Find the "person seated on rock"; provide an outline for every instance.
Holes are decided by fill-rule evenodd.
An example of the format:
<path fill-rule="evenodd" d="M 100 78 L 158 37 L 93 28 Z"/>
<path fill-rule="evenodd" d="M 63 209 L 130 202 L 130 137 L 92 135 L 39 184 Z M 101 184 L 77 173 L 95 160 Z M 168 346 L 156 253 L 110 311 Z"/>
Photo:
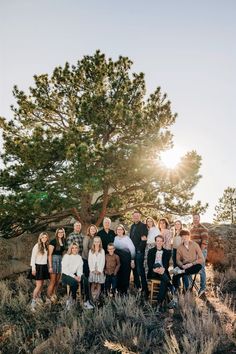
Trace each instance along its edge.
<path fill-rule="evenodd" d="M 169 308 L 173 308 L 176 304 L 175 289 L 171 282 L 170 276 L 168 271 L 169 259 L 169 251 L 163 248 L 164 243 L 164 239 L 161 235 L 155 236 L 155 247 L 149 250 L 147 258 L 148 270 L 147 279 L 160 279 L 160 286 L 159 291 L 157 297 L 157 312 L 162 311 L 163 309 L 163 302 L 166 296 L 168 289 L 169 289 L 173 296 L 173 299 L 168 305 Z"/>
<path fill-rule="evenodd" d="M 196 242 L 190 240 L 190 232 L 187 230 L 180 230 L 180 234 L 182 241 L 181 245 L 177 249 L 176 261 L 177 265 L 172 271 L 174 275 L 173 278 L 173 284 L 176 289 L 179 287 L 179 279 L 185 275 L 190 275 L 198 273 L 201 269 L 204 262 L 204 258 L 201 250 L 199 246 Z"/>
<path fill-rule="evenodd" d="M 88 280 L 83 274 L 83 262 L 82 258 L 79 254 L 79 246 L 77 243 L 73 242 L 69 247 L 67 254 L 64 255 L 62 259 L 62 283 L 70 286 L 71 294 L 72 298 L 68 298 L 66 305 L 67 309 L 71 309 L 71 306 L 75 304 L 77 291 L 79 283 L 82 282 L 83 287 L 85 295 L 85 299 L 84 308 L 86 309 L 90 309 L 94 308 L 93 304 L 90 301 L 90 294 Z"/>

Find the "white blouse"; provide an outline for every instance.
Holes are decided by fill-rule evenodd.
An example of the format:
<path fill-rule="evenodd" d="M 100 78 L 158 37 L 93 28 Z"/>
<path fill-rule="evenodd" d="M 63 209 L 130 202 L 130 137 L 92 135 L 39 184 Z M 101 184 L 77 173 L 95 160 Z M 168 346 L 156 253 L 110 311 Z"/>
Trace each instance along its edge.
<path fill-rule="evenodd" d="M 114 244 L 115 248 L 120 249 L 118 250 L 123 250 L 131 253 L 131 258 L 134 259 L 135 257 L 135 247 L 130 237 L 128 236 L 121 236 L 123 237 L 116 236 L 114 240 Z"/>
<path fill-rule="evenodd" d="M 88 262 L 90 272 L 97 271 L 101 273 L 103 273 L 105 264 L 105 254 L 104 249 L 101 249 L 101 251 L 97 253 L 95 251 L 94 253 L 90 250 L 89 249 Z"/>
<path fill-rule="evenodd" d="M 38 249 L 38 244 L 39 243 L 35 244 L 32 250 L 31 260 L 30 264 L 32 268 L 32 271 L 35 271 L 36 269 L 36 264 L 43 265 L 47 264 L 48 253 L 46 249 L 44 252 L 44 254 L 40 253 Z"/>
<path fill-rule="evenodd" d="M 155 226 L 151 227 L 148 231 L 147 240 L 147 244 L 151 244 L 155 243 L 155 237 L 158 235 L 160 235 L 160 233 L 159 229 Z"/>

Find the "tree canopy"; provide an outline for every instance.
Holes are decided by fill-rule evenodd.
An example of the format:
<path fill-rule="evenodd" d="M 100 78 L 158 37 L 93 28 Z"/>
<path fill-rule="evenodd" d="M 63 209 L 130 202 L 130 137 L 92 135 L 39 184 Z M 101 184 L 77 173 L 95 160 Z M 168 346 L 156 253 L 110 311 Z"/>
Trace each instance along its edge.
<path fill-rule="evenodd" d="M 95 222 L 98 226 L 105 215 L 112 217 L 122 216 L 131 210 L 137 209 L 144 213 L 154 213 L 186 215 L 194 209 L 200 211 L 204 208 L 199 201 L 195 206 L 190 204 L 193 194 L 193 189 L 200 177 L 199 172 L 201 157 L 194 151 L 186 153 L 175 170 L 168 170 L 161 164 L 160 153 L 172 147 L 173 143 L 170 128 L 177 116 L 171 112 L 171 104 L 166 94 L 162 94 L 160 87 L 147 97 L 144 73 L 131 73 L 132 62 L 129 58 L 120 56 L 116 62 L 98 51 L 92 56 L 85 56 L 74 65 L 66 63 L 64 67 L 56 67 L 51 75 L 45 74 L 34 76 L 34 84 L 26 94 L 15 85 L 13 92 L 17 104 L 12 106 L 13 118 L 9 121 L 1 117 L 0 124 L 3 132 L 4 150 L 1 156 L 4 166 L 0 174 L 1 195 L 0 214 L 1 229 L 5 236 L 10 237 L 24 230 L 33 230 L 36 224 L 44 227 L 52 220 L 68 215 L 73 215 L 85 225 Z"/>
<path fill-rule="evenodd" d="M 218 223 L 218 222 L 222 222 L 234 224 L 236 220 L 236 188 L 229 187 L 224 190 L 223 195 L 220 199 L 219 197 L 218 205 L 215 208 L 216 213 L 214 216 L 214 221 Z"/>

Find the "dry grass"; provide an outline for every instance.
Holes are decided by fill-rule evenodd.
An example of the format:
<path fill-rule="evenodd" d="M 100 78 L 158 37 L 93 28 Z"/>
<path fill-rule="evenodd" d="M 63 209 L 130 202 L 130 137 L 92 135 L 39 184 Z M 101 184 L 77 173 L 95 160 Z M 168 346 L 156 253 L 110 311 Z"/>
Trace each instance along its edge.
<path fill-rule="evenodd" d="M 51 307 L 44 305 L 38 307 L 35 313 L 31 312 L 29 304 L 33 288 L 33 284 L 21 275 L 14 281 L 0 281 L 0 353 L 5 354 L 13 353 L 54 354 L 94 353 L 98 354 L 115 353 L 131 354 L 135 353 L 158 354 L 212 354 L 220 353 L 221 348 L 229 352 L 228 347 L 233 345 L 235 325 L 231 323 L 231 329 L 217 320 L 214 313 L 205 307 L 201 308 L 195 297 L 188 295 L 179 297 L 179 308 L 172 314 L 156 315 L 153 308 L 138 297 L 132 296 L 113 299 L 104 299 L 104 305 L 92 311 L 84 311 L 78 306 L 70 312 L 65 311 L 65 305 L 63 301 Z"/>

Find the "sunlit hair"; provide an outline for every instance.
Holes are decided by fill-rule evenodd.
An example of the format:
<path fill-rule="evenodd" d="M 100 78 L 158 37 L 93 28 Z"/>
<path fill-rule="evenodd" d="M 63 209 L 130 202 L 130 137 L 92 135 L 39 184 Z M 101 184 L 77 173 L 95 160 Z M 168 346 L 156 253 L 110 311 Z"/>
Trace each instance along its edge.
<path fill-rule="evenodd" d="M 161 231 L 160 223 L 163 222 L 164 222 L 166 226 L 166 230 L 169 226 L 169 223 L 167 219 L 166 218 L 163 218 L 159 219 L 158 223 L 158 227 Z"/>
<path fill-rule="evenodd" d="M 181 221 L 180 220 L 176 220 L 174 223 L 174 235 L 176 235 L 177 234 L 176 229 L 175 225 L 176 227 L 176 223 L 180 223 L 181 229 L 180 227 L 180 232 L 182 230 L 183 226 Z"/>
<path fill-rule="evenodd" d="M 190 232 L 188 230 L 182 229 L 180 232 L 180 236 L 190 235 Z"/>
<path fill-rule="evenodd" d="M 103 220 L 103 226 L 105 222 L 108 221 L 111 225 L 111 219 L 107 217 L 106 216 Z"/>
<path fill-rule="evenodd" d="M 197 216 L 200 218 L 200 214 L 196 212 L 192 214 L 192 217 Z"/>
<path fill-rule="evenodd" d="M 148 224 L 148 220 L 151 220 L 152 222 L 152 226 L 155 226 L 156 225 L 155 221 L 152 217 L 148 216 L 146 219 L 145 224 L 146 222 L 146 226 Z"/>
<path fill-rule="evenodd" d="M 98 230 L 96 225 L 92 224 L 88 226 L 90 227 L 87 228 L 87 237 L 88 235 L 91 239 L 92 236 L 90 231 L 91 227 L 94 227 L 96 230 L 96 232 L 94 236 L 93 237 L 97 235 Z"/>
<path fill-rule="evenodd" d="M 124 228 L 123 224 L 119 224 L 116 228 L 116 233 L 117 235 L 117 230 L 118 228 L 122 228 L 123 230 L 123 235 L 127 234 L 126 233 L 125 226 Z"/>
<path fill-rule="evenodd" d="M 158 236 L 155 236 L 155 241 L 156 243 L 156 239 L 159 238 L 164 242 L 164 237 L 160 235 L 156 235 Z"/>
<path fill-rule="evenodd" d="M 58 234 L 60 231 L 63 231 L 63 238 L 62 236 L 61 240 L 64 246 L 65 244 L 66 236 L 64 228 L 58 228 L 55 233 L 56 243 L 56 250 L 60 250 L 60 246 Z"/>
<path fill-rule="evenodd" d="M 49 242 L 49 237 L 48 233 L 44 232 L 43 232 L 39 234 L 38 241 L 38 252 L 42 254 L 43 254 L 48 250 Z M 43 236 L 47 236 L 47 240 L 46 243 L 44 243 L 42 242 L 42 238 Z"/>
<path fill-rule="evenodd" d="M 72 242 L 68 249 L 67 254 L 70 255 L 72 254 L 72 247 L 75 246 L 78 248 L 78 250 L 77 255 L 79 252 L 80 248 L 79 248 L 79 244 L 75 242 Z"/>
<path fill-rule="evenodd" d="M 95 253 L 96 249 L 95 251 L 95 241 L 98 240 L 99 242 L 99 252 L 103 249 L 102 244 L 101 238 L 99 236 L 95 236 L 93 240 L 92 246 L 91 248 L 91 252 L 94 253 Z"/>

